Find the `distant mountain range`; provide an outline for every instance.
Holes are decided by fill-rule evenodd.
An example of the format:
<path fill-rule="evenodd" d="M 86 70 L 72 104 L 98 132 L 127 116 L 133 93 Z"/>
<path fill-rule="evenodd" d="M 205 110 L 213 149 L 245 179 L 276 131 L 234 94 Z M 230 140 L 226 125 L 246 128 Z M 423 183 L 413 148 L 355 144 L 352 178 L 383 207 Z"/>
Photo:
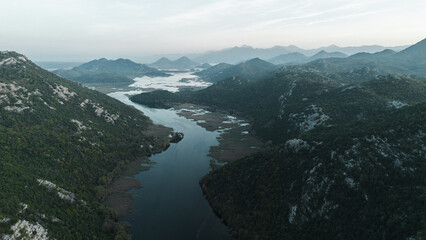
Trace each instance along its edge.
<path fill-rule="evenodd" d="M 414 74 L 420 76 L 426 76 L 426 39 L 421 41 L 399 52 L 397 52 L 390 50 L 385 50 L 375 53 L 360 53 L 344 58 L 338 58 L 320 59 L 306 64 L 305 66 L 328 73 L 335 73 L 349 71 L 358 68 L 366 67 L 377 70 L 382 73 L 389 73 Z"/>
<path fill-rule="evenodd" d="M 165 57 L 161 58 L 155 62 L 150 64 L 151 67 L 154 67 L 161 70 L 189 70 L 194 68 L 198 66 L 200 64 L 196 62 L 195 62 L 190 59 L 186 57 L 182 57 L 176 60 L 172 61 Z"/>
<path fill-rule="evenodd" d="M 217 63 L 221 63 L 221 62 L 234 64 L 254 58 L 260 58 L 266 60 L 276 57 L 283 54 L 295 53 L 300 53 L 306 56 L 312 56 L 321 52 L 321 51 L 328 52 L 339 52 L 346 55 L 352 55 L 361 52 L 373 53 L 385 50 L 386 49 L 390 49 L 394 51 L 400 51 L 406 48 L 408 46 L 386 47 L 377 45 L 354 47 L 339 47 L 335 45 L 308 50 L 302 49 L 296 46 L 291 45 L 286 47 L 282 46 L 277 46 L 270 48 L 260 49 L 262 48 L 254 48 L 249 46 L 235 47 L 217 51 L 212 51 L 197 55 L 189 56 L 198 62 Z"/>
<path fill-rule="evenodd" d="M 270 62 L 276 64 L 285 64 L 285 65 L 289 64 L 294 65 L 301 64 L 313 61 L 318 59 L 333 58 L 343 58 L 347 57 L 347 55 L 343 53 L 339 52 L 330 52 L 330 53 L 323 50 L 321 50 L 321 51 L 314 55 L 310 57 L 307 57 L 306 55 L 296 52 L 279 55 L 279 56 L 269 59 Z"/>
<path fill-rule="evenodd" d="M 68 70 L 66 69 L 59 69 L 52 72 L 67 79 L 82 83 L 116 83 L 129 84 L 133 82 L 133 78 L 137 77 L 148 76 L 154 77 L 155 76 L 169 76 L 168 74 L 143 64 L 136 63 L 130 60 L 126 59 L 109 60 L 102 58 L 103 59 L 94 60 Z"/>
<path fill-rule="evenodd" d="M 325 75 L 334 79 L 338 79 L 343 83 L 352 83 L 361 82 L 375 77 L 380 74 L 390 74 L 394 73 L 416 75 L 420 77 L 426 77 L 426 39 L 399 52 L 388 49 L 375 53 L 359 53 L 349 56 L 339 52 L 331 52 L 321 51 L 310 57 L 296 52 L 280 55 L 271 59 L 267 62 L 258 58 L 253 59 L 236 65 L 232 65 L 224 63 L 219 64 L 194 74 L 207 81 L 216 82 L 232 76 L 237 76 L 254 81 L 270 76 L 280 71 L 280 67 L 272 65 L 270 62 L 282 65 L 293 65 L 290 68 L 304 68 L 309 71 L 314 70 L 320 71 Z M 290 69 L 287 66 L 282 69 Z"/>

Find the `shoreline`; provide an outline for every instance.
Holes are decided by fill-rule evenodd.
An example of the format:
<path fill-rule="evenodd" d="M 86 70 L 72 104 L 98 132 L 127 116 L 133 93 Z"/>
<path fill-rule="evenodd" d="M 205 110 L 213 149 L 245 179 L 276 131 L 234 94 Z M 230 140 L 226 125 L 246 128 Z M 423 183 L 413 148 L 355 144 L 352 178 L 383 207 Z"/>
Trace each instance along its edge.
<path fill-rule="evenodd" d="M 220 134 L 218 138 L 219 145 L 210 147 L 208 156 L 212 158 L 211 164 L 212 170 L 224 164 L 252 154 L 264 149 L 265 143 L 258 138 L 252 131 L 250 121 L 239 116 L 231 116 L 225 111 L 217 110 L 209 112 L 210 107 L 193 104 L 185 103 L 183 104 L 175 104 L 172 109 L 178 112 L 178 115 L 195 121 L 200 126 L 204 128 L 208 131 L 218 131 Z"/>
<path fill-rule="evenodd" d="M 150 156 L 144 156 L 131 162 L 126 165 L 126 170 L 116 177 L 106 188 L 106 198 L 100 203 L 112 209 L 116 214 L 117 220 L 131 214 L 135 203 L 133 193 L 127 192 L 133 189 L 138 189 L 143 187 L 143 183 L 136 179 L 135 175 L 139 174 L 141 172 L 149 170 L 155 163 L 148 158 L 152 155 L 167 150 L 170 145 L 169 141 L 166 142 L 168 143 L 157 149 L 153 149 Z M 153 136 L 157 139 L 169 139 L 169 135 L 174 129 L 155 124 L 151 122 L 151 124 L 145 132 L 148 135 Z"/>

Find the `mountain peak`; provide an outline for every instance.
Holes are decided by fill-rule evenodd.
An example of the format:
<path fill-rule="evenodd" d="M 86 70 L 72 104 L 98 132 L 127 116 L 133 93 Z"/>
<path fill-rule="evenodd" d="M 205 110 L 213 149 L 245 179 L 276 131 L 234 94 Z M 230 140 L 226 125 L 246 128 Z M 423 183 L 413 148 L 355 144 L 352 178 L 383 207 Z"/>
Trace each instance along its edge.
<path fill-rule="evenodd" d="M 23 55 L 13 51 L 1 51 L 0 54 L 0 67 L 9 66 L 26 65 L 30 63 L 33 64 L 27 57 Z"/>
<path fill-rule="evenodd" d="M 241 64 L 246 65 L 263 66 L 275 66 L 275 65 L 271 63 L 266 61 L 259 58 L 255 58 L 251 59 Z"/>

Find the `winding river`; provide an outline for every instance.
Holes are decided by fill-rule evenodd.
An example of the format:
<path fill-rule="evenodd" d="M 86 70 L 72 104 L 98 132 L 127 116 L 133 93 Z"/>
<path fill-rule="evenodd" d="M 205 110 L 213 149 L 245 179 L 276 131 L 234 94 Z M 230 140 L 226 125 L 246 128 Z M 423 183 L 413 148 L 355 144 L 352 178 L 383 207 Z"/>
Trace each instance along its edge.
<path fill-rule="evenodd" d="M 140 180 L 143 186 L 141 189 L 132 190 L 136 201 L 134 212 L 121 220 L 132 223 L 130 231 L 134 239 L 183 239 L 187 240 L 196 239 L 231 239 L 229 229 L 218 219 L 205 199 L 198 181 L 209 172 L 209 159 L 207 155 L 211 146 L 218 145 L 217 137 L 220 133 L 208 131 L 197 125 L 194 121 L 178 116 L 173 110 L 155 109 L 131 102 L 125 94 L 133 94 L 137 92 L 115 92 L 108 95 L 136 108 L 152 119 L 154 123 L 163 125 L 185 134 L 183 140 L 177 144 L 173 144 L 165 151 L 150 157 L 156 164 L 148 171 L 139 173 L 135 177 Z"/>

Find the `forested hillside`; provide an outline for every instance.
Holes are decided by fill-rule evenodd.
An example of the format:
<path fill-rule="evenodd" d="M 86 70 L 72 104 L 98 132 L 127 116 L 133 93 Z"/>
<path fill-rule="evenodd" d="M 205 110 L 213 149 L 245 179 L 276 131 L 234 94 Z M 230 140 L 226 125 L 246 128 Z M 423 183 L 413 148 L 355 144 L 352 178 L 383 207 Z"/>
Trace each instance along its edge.
<path fill-rule="evenodd" d="M 253 82 L 237 77 L 232 77 L 219 82 L 205 89 L 195 92 L 181 92 L 173 94 L 165 91 L 157 91 L 138 95 L 131 97 L 132 101 L 156 107 L 169 107 L 178 102 L 189 102 L 227 110 L 232 113 L 244 115 L 254 119 L 253 128 L 258 136 L 279 143 L 294 137 L 303 132 L 309 131 L 320 125 L 329 126 L 368 120 L 374 116 L 389 113 L 398 108 L 426 101 L 426 84 L 422 81 L 398 75 L 376 76 L 368 81 L 360 81 L 361 83 L 347 85 L 320 72 L 307 70 L 303 68 L 296 68 L 282 71 L 275 76 L 257 82 Z"/>
<path fill-rule="evenodd" d="M 258 58 L 255 58 L 236 65 L 232 65 L 224 63 L 218 64 L 207 69 L 193 74 L 199 76 L 202 80 L 212 82 L 214 83 L 227 78 L 236 76 L 240 77 L 245 78 L 251 81 L 257 81 L 272 76 L 279 70 L 279 66 L 273 64 L 265 61 Z"/>
<path fill-rule="evenodd" d="M 426 235 L 426 150 L 425 146 L 426 136 L 426 104 L 423 103 L 396 111 L 385 116 L 374 118 L 366 122 L 317 129 L 262 152 L 231 163 L 211 173 L 202 179 L 200 183 L 211 205 L 218 215 L 232 228 L 239 239 L 424 239 Z"/>
<path fill-rule="evenodd" d="M 126 164 L 139 158 L 150 155 L 152 151 L 165 147 L 167 140 L 156 139 L 143 133 L 151 121 L 138 111 L 100 93 L 93 91 L 41 69 L 24 56 L 14 52 L 0 52 L 0 237 L 7 238 L 34 234 L 34 239 L 112 239 L 116 234 L 118 239 L 125 234 L 122 227 L 115 223 L 115 213 L 100 204 L 99 200 L 105 197 L 105 187 L 125 168 Z"/>
<path fill-rule="evenodd" d="M 425 81 L 397 74 L 379 75 L 367 68 L 344 75 L 331 74 L 304 67 L 289 67 L 272 77 L 255 82 L 237 77 L 228 78 L 200 91 L 173 93 L 162 91 L 141 94 L 131 97 L 133 101 L 151 106 L 169 107 L 182 102 L 195 103 L 208 106 L 209 110 L 224 109 L 234 114 L 246 115 L 253 120 L 253 133 L 267 140 L 272 140 L 276 144 L 264 151 L 233 162 L 208 174 L 200 183 L 208 200 L 219 217 L 234 230 L 234 234 L 240 239 L 422 239 L 426 237 L 426 162 L 425 134 L 426 120 L 426 86 Z"/>

